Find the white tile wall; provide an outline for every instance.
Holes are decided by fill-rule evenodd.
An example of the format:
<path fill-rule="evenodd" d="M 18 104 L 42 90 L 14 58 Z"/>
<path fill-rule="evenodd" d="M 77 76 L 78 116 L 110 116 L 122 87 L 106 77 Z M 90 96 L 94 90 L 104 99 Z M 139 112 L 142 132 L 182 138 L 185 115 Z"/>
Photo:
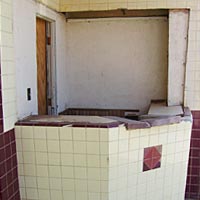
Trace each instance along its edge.
<path fill-rule="evenodd" d="M 87 129 L 66 127 L 60 128 L 50 127 L 29 127 L 24 126 L 20 127 L 16 127 L 16 134 L 18 157 L 19 166 L 20 184 L 21 192 L 24 199 L 40 199 L 49 198 L 54 199 L 55 194 L 57 199 L 87 199 L 101 199 L 101 191 L 107 192 L 108 184 L 108 167 L 107 163 L 108 161 L 105 149 L 100 149 L 100 146 L 107 148 L 108 142 L 100 142 L 100 134 L 99 136 L 100 129 Z M 102 199 L 106 199 L 106 194 L 102 194 Z M 104 156 L 101 156 L 101 152 L 103 152 Z M 93 147 L 95 151 L 92 151 Z"/>
<path fill-rule="evenodd" d="M 61 200 L 68 199 L 77 200 L 84 199 L 91 200 L 95 199 L 104 200 L 129 200 L 133 199 L 144 200 L 148 197 L 148 199 L 159 200 L 161 199 L 166 200 L 170 199 L 183 200 L 183 196 L 185 188 L 191 129 L 191 123 L 187 122 L 182 122 L 180 124 L 127 131 L 124 127 L 107 129 L 60 127 L 35 127 L 17 126 L 15 130 L 16 132 L 17 152 L 19 165 L 20 187 L 21 193 L 23 198 L 28 200 L 33 199 L 54 199 Z M 153 145 L 162 145 L 162 149 L 161 168 L 143 172 L 143 159 L 144 149 Z M 101 133 L 108 139 L 102 141 Z"/>
<path fill-rule="evenodd" d="M 1 59 L 1 69 L 2 91 L 3 110 L 4 118 L 4 132 L 13 128 L 16 121 L 16 89 L 14 61 L 13 35 L 13 28 L 12 24 L 13 22 L 12 1 L 8 0 L 10 1 L 1 0 L 0 3 L 0 37 Z"/>

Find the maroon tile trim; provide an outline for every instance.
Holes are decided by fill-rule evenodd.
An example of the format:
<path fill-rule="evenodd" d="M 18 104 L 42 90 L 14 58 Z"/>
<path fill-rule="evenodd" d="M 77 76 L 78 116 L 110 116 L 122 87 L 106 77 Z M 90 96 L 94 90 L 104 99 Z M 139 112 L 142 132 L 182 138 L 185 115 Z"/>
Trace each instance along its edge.
<path fill-rule="evenodd" d="M 119 122 L 105 123 L 95 123 L 79 122 L 72 122 L 74 123 L 66 122 L 18 122 L 14 125 L 19 126 L 39 126 L 56 127 L 60 127 L 69 125 L 70 126 L 75 127 L 79 127 L 96 128 L 110 128 L 117 127 L 121 124 L 124 124 Z"/>
<path fill-rule="evenodd" d="M 17 164 L 16 145 L 15 138 L 14 129 L 11 130 L 1 134 L 0 137 L 1 144 L 0 147 L 0 200 L 19 200 L 20 198 L 19 188 L 18 179 Z"/>
<path fill-rule="evenodd" d="M 194 111 L 191 111 L 194 119 L 200 119 L 200 111 L 198 110 Z"/>
<path fill-rule="evenodd" d="M 137 121 L 124 118 L 112 116 L 106 116 L 105 118 L 111 119 L 121 122 L 123 124 L 125 124 L 125 126 L 128 130 L 135 129 L 149 128 L 151 127 L 149 123 L 145 121 L 144 122 L 142 121 Z"/>
<path fill-rule="evenodd" d="M 26 121 L 28 122 L 24 121 L 18 121 L 18 122 L 14 124 L 17 126 L 49 126 L 56 127 L 60 127 L 68 125 L 72 125 L 71 123 L 65 122 L 32 122 Z"/>
<path fill-rule="evenodd" d="M 158 118 L 153 118 L 145 119 L 141 120 L 141 121 L 149 123 L 151 127 L 165 125 L 173 124 L 182 122 L 181 121 L 181 117 L 179 116 L 171 116 L 173 117 Z"/>
<path fill-rule="evenodd" d="M 86 127 L 91 128 L 95 127 L 100 128 L 108 128 L 117 127 L 122 124 L 124 124 L 127 129 L 132 129 L 149 128 L 155 126 L 167 125 L 170 124 L 179 123 L 183 120 L 190 120 L 191 117 L 190 112 L 188 108 L 185 109 L 185 113 L 186 115 L 184 117 L 178 116 L 161 117 L 151 118 L 145 118 L 139 121 L 126 119 L 127 118 L 122 118 L 114 116 L 104 116 L 104 118 L 107 118 L 115 120 L 115 122 L 107 123 L 98 123 L 80 122 L 71 122 L 69 121 L 55 122 L 51 120 L 47 121 L 42 121 L 43 118 L 48 119 L 53 119 L 51 118 L 56 116 L 46 116 L 48 115 L 42 116 L 36 115 L 30 116 L 22 120 L 19 121 L 14 125 L 19 126 L 56 126 L 60 127 L 68 125 L 74 127 Z M 188 119 L 184 118 L 188 116 Z"/>
<path fill-rule="evenodd" d="M 118 121 L 114 122 L 106 123 L 97 123 L 81 122 L 68 122 L 70 121 L 54 122 L 51 121 L 47 122 L 42 122 L 42 119 L 43 117 L 51 119 L 50 118 L 53 116 L 29 116 L 23 120 L 19 121 L 14 125 L 19 126 L 56 126 L 60 127 L 68 125 L 74 127 L 80 127 L 97 128 L 110 128 L 117 127 L 123 123 Z M 34 119 L 41 119 L 41 121 L 34 121 Z"/>
<path fill-rule="evenodd" d="M 80 122 L 76 122 L 72 124 L 72 127 L 80 127 L 95 128 L 109 128 L 120 127 L 118 126 L 124 123 L 119 122 L 103 123 L 94 123 Z"/>
<path fill-rule="evenodd" d="M 195 200 L 199 200 L 200 198 L 200 155 L 200 111 L 192 111 L 193 119 L 193 124 L 191 137 L 190 150 L 189 160 L 188 167 L 187 180 L 185 193 L 185 197 L 188 198 Z"/>

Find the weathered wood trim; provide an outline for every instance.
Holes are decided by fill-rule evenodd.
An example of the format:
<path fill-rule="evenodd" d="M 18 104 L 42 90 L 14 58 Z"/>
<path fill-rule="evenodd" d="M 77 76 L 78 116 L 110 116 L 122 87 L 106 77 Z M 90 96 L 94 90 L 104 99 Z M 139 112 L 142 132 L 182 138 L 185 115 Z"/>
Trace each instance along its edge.
<path fill-rule="evenodd" d="M 100 11 L 87 11 L 71 12 L 67 12 L 65 13 L 66 19 L 83 19 L 100 18 L 104 18 L 121 17 L 157 17 L 164 16 L 168 17 L 169 11 L 168 9 L 150 9 L 136 10 L 120 9 L 116 9 L 118 10 Z"/>
<path fill-rule="evenodd" d="M 169 12 L 176 12 L 189 13 L 190 11 L 190 9 L 169 9 Z"/>

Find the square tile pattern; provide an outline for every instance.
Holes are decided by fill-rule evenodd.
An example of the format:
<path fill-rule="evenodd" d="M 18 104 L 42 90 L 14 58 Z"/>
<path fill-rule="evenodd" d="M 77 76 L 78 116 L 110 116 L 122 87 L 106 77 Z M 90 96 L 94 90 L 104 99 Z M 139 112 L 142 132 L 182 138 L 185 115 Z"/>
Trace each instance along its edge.
<path fill-rule="evenodd" d="M 143 171 L 146 171 L 154 169 L 161 167 L 161 161 L 162 149 L 162 145 L 158 145 L 160 146 L 156 146 L 145 148 L 144 150 L 144 154 L 143 167 Z"/>
<path fill-rule="evenodd" d="M 4 121 L 5 115 L 5 109 L 3 113 L 2 88 L 2 79 L 3 75 L 2 70 L 2 60 L 3 54 L 1 44 L 0 45 L 0 200 L 20 200 L 19 186 L 18 179 L 17 163 L 16 146 L 15 135 L 14 130 L 13 128 L 7 131 L 5 131 Z M 0 6 L 4 8 L 5 4 L 2 3 L 4 2 L 0 2 Z M 1 12 L 0 14 L 0 22 L 1 20 Z M 5 103 L 5 97 L 3 100 L 4 100 Z M 0 30 L 0 34 L 1 36 L 1 32 Z M 8 8 L 9 10 L 9 5 Z"/>
<path fill-rule="evenodd" d="M 0 6 L 2 11 L 4 11 L 5 12 L 0 12 L 0 22 L 1 26 L 0 35 L 1 40 L 0 43 L 0 66 L 1 70 L 0 81 L 1 81 L 0 88 L 0 116 L 1 118 L 3 112 L 3 121 L 0 117 L 0 129 L 1 131 L 4 126 L 4 132 L 6 132 L 13 129 L 15 123 L 17 119 L 16 114 L 16 92 L 15 71 L 14 58 L 13 29 L 13 1 L 7 0 L 9 1 L 0 1 Z"/>
<path fill-rule="evenodd" d="M 0 200 L 20 200 L 19 186 L 18 179 L 17 163 L 16 148 L 14 129 L 4 133 L 0 133 Z"/>
<path fill-rule="evenodd" d="M 200 184 L 199 186 L 200 178 L 200 111 L 194 111 L 192 112 L 193 116 L 193 123 L 191 139 L 190 147 L 190 151 L 188 169 L 187 181 L 186 194 L 186 198 L 191 199 L 195 199 L 195 200 L 200 198 Z"/>
<path fill-rule="evenodd" d="M 123 1 L 119 2 L 109 1 L 86 1 L 80 2 L 72 0 L 48 0 L 50 1 L 40 0 L 40 1 L 55 9 L 59 8 L 64 11 L 93 10 L 102 10 L 122 8 L 135 9 L 172 8 L 191 8 L 190 17 L 189 41 L 188 48 L 188 54 L 186 80 L 187 90 L 185 90 L 185 104 L 198 111 L 200 107 L 200 84 L 199 67 L 200 61 L 199 52 L 200 54 L 199 42 L 200 30 L 199 32 L 200 7 L 199 0 L 194 0 L 190 1 L 184 0 L 157 0 L 153 1 L 143 0 Z M 3 130 L 3 122 L 6 130 L 12 129 L 16 119 L 15 102 L 16 104 L 14 76 L 15 77 L 14 67 L 13 43 L 12 38 L 13 34 L 12 29 L 12 1 L 0 1 L 2 7 L 4 8 L 0 14 L 2 28 L 0 32 L 1 36 L 5 35 L 7 39 L 2 39 L 0 46 L 3 47 L 3 52 L 9 52 L 7 53 L 3 53 L 1 60 L 4 60 L 3 64 L 1 63 L 3 86 L 2 88 L 4 101 L 4 122 L 1 118 L 0 126 L 0 130 Z M 190 160 L 187 192 L 188 196 L 192 193 L 198 200 L 199 195 L 198 193 L 199 189 L 197 184 L 199 175 L 199 168 L 198 161 L 199 147 L 198 142 L 199 136 L 195 136 L 198 131 L 193 130 L 194 139 L 192 142 L 192 149 L 190 153 Z M 163 149 L 165 149 L 166 145 L 170 147 L 167 154 L 168 156 L 167 161 L 173 163 L 175 158 L 179 160 L 184 158 L 183 157 L 187 158 L 186 154 L 181 157 L 181 151 L 177 150 L 182 148 L 181 141 L 175 142 L 180 148 L 174 148 L 173 143 L 169 143 L 166 138 L 164 133 L 163 135 L 159 135 L 159 141 L 167 141 Z M 13 151 L 10 156 L 11 145 L 15 142 L 10 142 L 6 144 L 0 145 L 0 155 L 2 171 L 6 169 L 10 169 L 10 164 L 16 161 L 7 161 L 14 158 Z M 26 192 L 32 197 L 35 195 L 48 200 L 50 195 L 59 197 L 60 193 L 55 189 L 50 192 L 47 188 L 39 187 L 42 185 L 45 187 L 46 179 L 44 180 L 39 178 L 40 182 L 37 184 L 38 190 L 36 195 L 35 190 L 32 188 Z M 7 188 L 11 188 L 10 184 L 11 176 L 7 174 L 7 178 L 2 178 L 1 187 L 5 189 L 4 193 L 1 193 L 1 200 L 3 194 L 6 200 L 9 199 L 6 195 L 9 193 Z M 134 161 L 141 159 L 139 149 L 134 149 L 135 147 L 131 146 L 132 152 L 129 157 L 129 161 Z M 43 165 L 49 162 L 45 152 L 38 152 L 42 154 L 38 157 L 37 162 Z M 104 192 L 99 198 L 99 194 L 93 193 L 89 195 L 90 199 L 106 199 L 108 193 Z M 35 166 L 33 164 L 29 164 L 25 167 L 20 162 L 20 173 L 25 170 L 27 172 L 29 167 L 32 167 L 34 175 Z M 118 162 L 118 156 L 114 154 L 109 156 L 112 161 L 109 165 L 116 166 Z M 64 190 L 63 195 L 67 195 L 69 199 L 74 199 L 74 194 L 71 188 L 68 192 Z M 18 157 L 23 161 L 22 150 L 20 144 L 21 141 L 18 141 Z M 102 166 L 106 167 L 106 155 L 102 155 L 100 159 Z M 30 163 L 34 161 L 34 156 L 29 160 L 25 154 L 25 162 Z M 81 196 L 80 200 L 85 197 L 85 193 L 81 192 L 77 192 L 77 197 Z M 127 163 L 122 154 L 120 157 L 120 163 Z M 136 187 L 133 189 L 128 189 L 129 199 L 133 192 Z M 141 167 L 130 164 L 130 172 L 134 167 L 136 169 Z M 116 198 L 115 191 L 110 193 L 110 198 Z M 73 163 L 73 159 L 66 159 L 65 163 Z M 183 146 L 186 148 L 188 140 L 184 140 Z M 116 152 L 116 145 L 111 148 L 112 152 Z M 141 145 L 136 142 L 138 138 L 134 138 L 137 139 L 131 142 L 134 143 L 138 146 Z M 12 89 L 12 95 L 4 95 Z M 199 122 L 199 118 L 193 122 L 198 126 Z M 165 165 L 165 154 L 164 154 L 162 164 Z M 20 188 L 23 194 L 25 191 L 25 187 Z M 46 157 L 42 163 L 42 156 Z M 3 187 L 5 183 L 10 183 L 5 187 Z M 7 133 L 1 132 L 1 136 Z M 23 179 L 21 179 L 21 185 L 23 185 Z M 110 171 L 114 172 L 115 168 Z M 0 143 L 4 140 L 0 139 Z M 170 188 L 166 187 L 166 191 Z M 174 141 L 172 136 L 171 141 Z M 10 198 L 15 199 L 15 196 Z M 30 186 L 28 183 L 26 187 Z M 169 196 L 171 193 L 167 191 L 168 192 Z M 166 169 L 166 175 L 168 172 Z M 134 151 L 134 156 L 132 156 Z"/>
<path fill-rule="evenodd" d="M 17 149 L 19 178 L 21 198 L 28 200 L 39 200 L 50 199 L 63 200 L 67 199 L 74 200 L 140 200 L 152 199 L 157 200 L 161 199 L 166 200 L 170 199 L 183 200 L 184 198 L 191 130 L 191 122 L 182 122 L 178 124 L 134 130 L 128 130 L 123 126 L 115 128 L 111 128 L 61 127 L 20 126 L 16 126 L 15 130 Z M 145 162 L 148 172 L 143 172 L 143 160 Z M 171 176 L 171 174 L 176 174 L 176 176 Z M 162 159 L 161 165 L 159 164 Z"/>

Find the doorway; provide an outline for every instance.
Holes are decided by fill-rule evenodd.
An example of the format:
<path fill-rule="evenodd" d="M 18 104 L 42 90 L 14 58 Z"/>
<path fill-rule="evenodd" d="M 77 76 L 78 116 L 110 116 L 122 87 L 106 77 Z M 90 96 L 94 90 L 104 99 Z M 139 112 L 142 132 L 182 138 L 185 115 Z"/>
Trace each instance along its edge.
<path fill-rule="evenodd" d="M 52 53 L 53 55 L 53 49 L 54 49 L 52 41 L 53 30 L 53 23 L 44 19 L 37 17 L 36 20 L 36 40 L 37 62 L 37 92 L 38 110 L 38 114 L 41 115 L 49 115 L 56 114 L 56 102 L 55 93 L 56 95 L 55 88 L 55 67 L 53 58 Z"/>

